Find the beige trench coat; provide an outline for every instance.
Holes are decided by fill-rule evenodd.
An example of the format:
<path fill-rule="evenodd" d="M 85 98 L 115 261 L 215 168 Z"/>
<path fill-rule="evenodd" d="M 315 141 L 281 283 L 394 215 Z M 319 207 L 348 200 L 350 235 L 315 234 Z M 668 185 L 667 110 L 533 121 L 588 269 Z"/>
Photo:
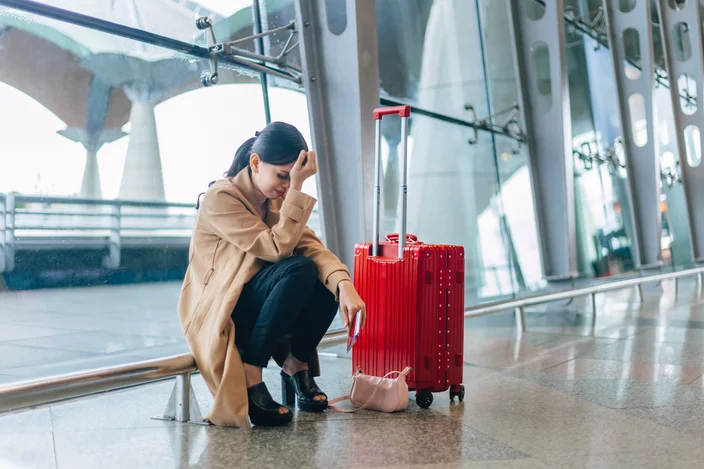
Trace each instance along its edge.
<path fill-rule="evenodd" d="M 262 268 L 292 255 L 304 255 L 314 261 L 318 267 L 320 281 L 337 296 L 338 282 L 350 279 L 348 268 L 326 248 L 306 224 L 316 202 L 314 198 L 296 190 L 289 190 L 284 199 L 268 200 L 256 194 L 248 167 L 233 178 L 223 179 L 213 184 L 201 200 L 201 206 L 196 217 L 189 253 L 189 262 L 178 304 L 178 314 L 188 344 L 195 358 L 198 367 L 215 401 L 205 420 L 217 425 L 249 427 L 248 403 L 243 364 L 234 342 L 235 330 L 231 315 L 244 285 Z"/>

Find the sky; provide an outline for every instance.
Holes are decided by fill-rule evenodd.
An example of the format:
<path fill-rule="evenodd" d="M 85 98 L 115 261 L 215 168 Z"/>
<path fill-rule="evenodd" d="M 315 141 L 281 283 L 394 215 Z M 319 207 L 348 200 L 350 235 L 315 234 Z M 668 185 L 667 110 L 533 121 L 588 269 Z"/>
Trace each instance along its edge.
<path fill-rule="evenodd" d="M 191 202 L 211 181 L 220 177 L 228 168 L 237 149 L 241 143 L 265 126 L 260 85 L 238 84 L 199 89 L 176 97 L 156 106 L 155 113 L 167 201 L 173 202 Z M 30 97 L 8 85 L 0 84 L 0 192 L 16 191 L 28 194 L 73 195 L 79 193 L 86 156 L 84 147 L 55 133 L 67 126 L 50 111 Z M 270 88 L 272 119 L 284 121 L 296 126 L 310 144 L 310 135 L 306 99 L 303 94 L 286 89 Z M 129 136 L 103 146 L 98 155 L 103 198 L 117 198 Z M 311 195 L 316 196 L 315 181 L 309 180 L 304 188 Z M 129 131 L 129 124 L 122 129 Z"/>

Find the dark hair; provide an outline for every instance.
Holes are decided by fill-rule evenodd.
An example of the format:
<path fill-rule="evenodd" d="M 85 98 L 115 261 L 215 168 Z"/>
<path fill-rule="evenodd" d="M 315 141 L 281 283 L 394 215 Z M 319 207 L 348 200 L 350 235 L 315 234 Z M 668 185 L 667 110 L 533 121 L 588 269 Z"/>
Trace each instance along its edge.
<path fill-rule="evenodd" d="M 302 150 L 308 151 L 308 147 L 303 136 L 295 126 L 281 122 L 272 122 L 261 131 L 255 133 L 255 137 L 250 138 L 241 145 L 237 151 L 231 166 L 225 174 L 226 177 L 234 177 L 241 171 L 248 167 L 251 154 L 257 153 L 264 162 L 274 165 L 287 165 L 296 161 Z"/>

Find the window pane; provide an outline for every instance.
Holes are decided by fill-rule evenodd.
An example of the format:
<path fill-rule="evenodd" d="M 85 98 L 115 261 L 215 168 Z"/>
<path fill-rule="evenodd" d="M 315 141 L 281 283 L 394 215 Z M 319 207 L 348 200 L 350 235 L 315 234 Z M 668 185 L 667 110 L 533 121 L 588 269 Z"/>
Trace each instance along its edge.
<path fill-rule="evenodd" d="M 154 33 L 191 43 L 206 45 L 204 36 L 195 26 L 195 20 L 200 17 L 210 17 L 216 26 L 217 41 L 223 41 L 252 34 L 252 16 L 251 12 L 252 0 L 163 0 L 159 1 L 147 0 L 116 1 L 112 0 L 39 0 L 41 3 Z M 120 42 L 120 38 L 104 37 L 107 42 Z M 65 25 L 69 30 L 76 27 Z M 85 35 L 85 31 L 80 31 L 81 36 Z"/>
<path fill-rule="evenodd" d="M 505 215 L 506 233 L 504 237 L 505 241 L 507 262 L 511 265 L 515 291 L 540 289 L 544 285 L 531 178 L 528 167 L 528 152 L 525 145 L 520 146 L 510 138 L 496 136 L 494 149 L 500 181 L 500 205 Z M 485 37 L 488 88 L 492 104 L 492 112 L 502 111 L 513 107 L 518 100 L 517 82 L 510 41 L 506 40 L 505 32 L 510 27 L 508 18 L 507 3 L 490 0 L 481 1 L 482 25 Z M 524 127 L 517 122 L 510 126 L 516 130 Z M 503 123 L 508 115 L 504 114 L 495 121 Z M 488 139 L 489 135 L 485 134 L 479 138 Z M 483 162 L 488 155 L 481 157 Z"/>
<path fill-rule="evenodd" d="M 262 20 L 262 27 L 264 31 L 272 30 L 287 25 L 296 18 L 295 4 L 293 0 L 260 0 Z M 302 69 L 302 64 L 300 54 L 300 46 L 295 46 L 299 39 L 297 34 L 290 39 L 291 35 L 290 31 L 281 31 L 263 38 L 264 49 L 268 55 L 276 57 L 287 50 L 289 51 L 286 55 L 286 61 L 287 65 Z M 267 81 L 275 86 L 292 87 L 303 90 L 301 86 L 280 78 L 269 76 Z"/>
<path fill-rule="evenodd" d="M 198 76 L 209 64 L 162 49 L 2 8 L 0 25 L 12 25 L 0 37 L 0 193 L 13 223 L 1 223 L 3 239 L 10 239 L 14 255 L 3 255 L 2 279 L 10 290 L 0 292 L 1 375 L 25 379 L 188 352 L 175 309 L 187 263 L 197 196 L 227 170 L 239 145 L 265 125 L 258 77 L 223 67 L 219 85 L 203 89 Z"/>
<path fill-rule="evenodd" d="M 377 2 L 377 30 L 379 49 L 379 67 L 382 97 L 392 98 L 415 104 L 421 108 L 467 120 L 472 120 L 472 114 L 465 108 L 466 103 L 473 105 L 479 117 L 488 115 L 481 42 L 477 23 L 478 19 L 475 2 L 466 1 L 404 2 L 384 0 Z"/>
<path fill-rule="evenodd" d="M 491 140 L 486 139 L 480 144 L 470 146 L 467 141 L 472 134 L 468 128 L 415 114 L 410 121 L 408 180 L 408 209 L 407 232 L 414 234 L 423 242 L 461 245 L 465 247 L 466 293 L 468 302 L 513 293 L 512 274 L 507 255 L 504 232 L 505 226 L 498 197 L 499 188 L 496 169 L 493 159 Z M 382 157 L 384 162 L 384 203 L 385 211 L 381 235 L 400 231 L 399 177 L 401 166 L 400 126 L 397 119 L 388 119 L 390 124 L 383 129 Z"/>

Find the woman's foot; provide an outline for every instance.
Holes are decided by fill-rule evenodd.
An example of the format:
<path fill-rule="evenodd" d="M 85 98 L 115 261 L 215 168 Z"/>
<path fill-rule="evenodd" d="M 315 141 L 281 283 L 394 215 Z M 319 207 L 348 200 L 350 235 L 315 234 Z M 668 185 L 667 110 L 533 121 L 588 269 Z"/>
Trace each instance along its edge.
<path fill-rule="evenodd" d="M 282 397 L 284 405 L 294 405 L 294 399 L 298 402 L 298 406 L 302 411 L 323 412 L 328 406 L 328 402 L 327 397 L 317 385 L 313 377 L 309 372 L 307 363 L 303 362 L 290 355 L 285 362 L 281 373 L 282 389 Z"/>
<path fill-rule="evenodd" d="M 244 364 L 245 377 L 249 401 L 249 414 L 253 424 L 258 425 L 279 425 L 287 423 L 291 420 L 292 416 L 287 408 L 275 402 L 271 396 L 262 378 L 263 373 L 262 368 L 247 364 Z M 273 420 L 277 420 L 276 422 L 268 423 Z"/>
<path fill-rule="evenodd" d="M 256 426 L 276 426 L 285 425 L 291 422 L 293 416 L 288 409 L 275 402 L 271 396 L 265 384 L 262 382 L 246 389 L 248 394 L 249 415 L 251 422 Z"/>

